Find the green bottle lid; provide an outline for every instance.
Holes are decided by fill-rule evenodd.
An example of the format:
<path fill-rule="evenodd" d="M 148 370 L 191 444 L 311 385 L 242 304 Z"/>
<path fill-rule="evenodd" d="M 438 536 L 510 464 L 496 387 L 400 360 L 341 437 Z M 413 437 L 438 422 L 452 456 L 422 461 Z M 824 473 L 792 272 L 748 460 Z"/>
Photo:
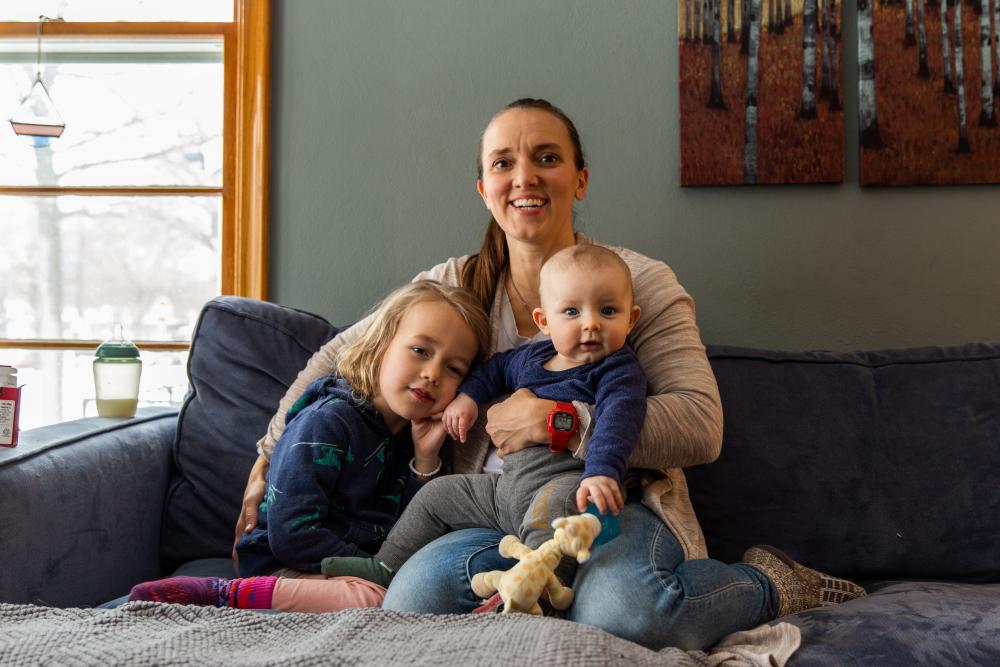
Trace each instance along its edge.
<path fill-rule="evenodd" d="M 95 356 L 100 359 L 132 359 L 140 357 L 140 352 L 135 344 L 124 338 L 123 327 L 120 325 L 117 326 L 116 336 L 101 343 L 95 352 Z"/>

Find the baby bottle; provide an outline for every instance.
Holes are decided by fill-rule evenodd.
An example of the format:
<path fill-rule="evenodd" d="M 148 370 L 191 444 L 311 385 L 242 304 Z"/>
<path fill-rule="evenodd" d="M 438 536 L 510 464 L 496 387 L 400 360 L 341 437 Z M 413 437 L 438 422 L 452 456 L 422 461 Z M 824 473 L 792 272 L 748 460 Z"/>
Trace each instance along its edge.
<path fill-rule="evenodd" d="M 133 417 L 137 407 L 140 377 L 142 366 L 138 348 L 130 341 L 125 339 L 122 326 L 118 324 L 115 337 L 105 341 L 96 349 L 93 365 L 97 410 L 100 417 Z"/>

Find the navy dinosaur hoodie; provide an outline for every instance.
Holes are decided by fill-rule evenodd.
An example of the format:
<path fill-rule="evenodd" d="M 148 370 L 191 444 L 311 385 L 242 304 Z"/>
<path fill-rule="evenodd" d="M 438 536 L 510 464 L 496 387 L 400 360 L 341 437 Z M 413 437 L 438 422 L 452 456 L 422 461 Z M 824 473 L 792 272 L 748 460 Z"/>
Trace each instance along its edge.
<path fill-rule="evenodd" d="M 374 406 L 358 398 L 346 380 L 330 376 L 314 381 L 287 414 L 287 426 L 276 445 L 270 463 L 264 500 L 260 506 L 259 525 L 236 544 L 240 576 L 268 575 L 283 567 L 318 573 L 321 559 L 330 556 L 369 556 L 376 552 L 395 521 L 421 484 L 414 479 L 408 467 L 414 453 L 409 424 L 394 436 Z"/>

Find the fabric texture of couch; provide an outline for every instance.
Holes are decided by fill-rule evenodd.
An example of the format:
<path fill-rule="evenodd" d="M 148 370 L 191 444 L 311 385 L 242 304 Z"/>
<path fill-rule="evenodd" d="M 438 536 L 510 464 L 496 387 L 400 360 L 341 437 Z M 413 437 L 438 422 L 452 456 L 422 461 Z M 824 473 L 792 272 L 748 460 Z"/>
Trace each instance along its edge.
<path fill-rule="evenodd" d="M 733 562 L 752 544 L 771 543 L 809 565 L 864 582 L 870 595 L 840 606 L 782 618 L 801 629 L 802 645 L 789 664 L 1000 664 L 1000 493 L 996 493 L 1000 458 L 1000 343 L 962 346 L 854 353 L 792 353 L 709 346 L 709 356 L 718 380 L 725 413 L 725 440 L 719 461 L 687 470 L 692 497 L 713 557 Z M 221 296 L 207 304 L 196 328 L 188 368 L 192 388 L 177 418 L 169 411 L 60 439 L 30 452 L 0 453 L 0 541 L 8 547 L 8 566 L 0 570 L 0 602 L 90 607 L 124 594 L 133 583 L 175 572 L 225 572 L 245 480 L 256 455 L 254 445 L 281 396 L 315 349 L 338 331 L 319 316 L 267 303 Z"/>

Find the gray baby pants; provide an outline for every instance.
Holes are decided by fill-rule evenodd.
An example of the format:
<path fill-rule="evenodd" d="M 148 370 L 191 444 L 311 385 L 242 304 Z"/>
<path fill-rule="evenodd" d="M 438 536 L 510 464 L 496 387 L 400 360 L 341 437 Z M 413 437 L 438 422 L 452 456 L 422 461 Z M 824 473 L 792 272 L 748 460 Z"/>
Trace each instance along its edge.
<path fill-rule="evenodd" d="M 431 480 L 412 499 L 375 556 L 395 572 L 419 549 L 439 537 L 457 529 L 483 527 L 517 535 L 524 544 L 534 549 L 552 536 L 551 522 L 556 518 L 578 513 L 575 498 L 584 464 L 568 453 L 554 454 L 545 446 L 534 446 L 504 457 L 503 474 L 453 474 Z"/>

